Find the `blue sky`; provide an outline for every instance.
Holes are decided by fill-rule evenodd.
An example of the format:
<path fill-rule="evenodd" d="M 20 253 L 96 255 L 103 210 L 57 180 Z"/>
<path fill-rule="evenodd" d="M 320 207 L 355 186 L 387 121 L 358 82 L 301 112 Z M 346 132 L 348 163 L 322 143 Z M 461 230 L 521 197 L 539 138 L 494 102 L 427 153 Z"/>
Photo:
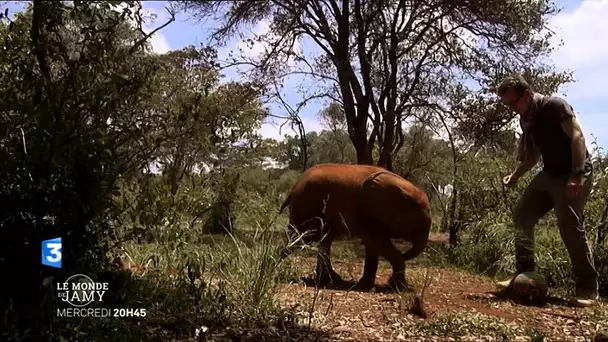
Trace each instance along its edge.
<path fill-rule="evenodd" d="M 578 115 L 588 141 L 596 139 L 602 147 L 608 149 L 608 94 L 606 84 L 608 76 L 608 26 L 604 22 L 608 16 L 608 0 L 559 0 L 554 2 L 563 9 L 561 13 L 551 19 L 550 26 L 555 32 L 554 41 L 556 48 L 552 58 L 558 69 L 573 71 L 575 82 L 563 87 L 559 95 L 563 96 L 572 104 Z M 177 20 L 154 37 L 152 43 L 155 50 L 160 53 L 170 50 L 179 49 L 192 44 L 197 45 L 208 41 L 209 33 L 216 23 L 212 21 L 198 22 L 183 15 L 178 15 Z M 301 113 L 307 131 L 323 129 L 315 115 L 323 108 L 323 103 L 315 103 L 305 107 Z M 154 27 L 163 22 L 166 17 L 164 7 L 168 5 L 165 1 L 144 1 L 144 9 L 158 15 L 156 22 L 148 26 Z M 287 102 L 294 106 L 302 97 L 294 89 L 306 81 L 301 78 L 287 81 L 285 93 Z M 285 134 L 293 134 L 288 127 L 284 127 L 280 135 L 278 125 L 266 122 L 260 131 L 265 136 L 277 138 Z M 234 41 L 219 52 L 224 55 L 228 50 L 240 47 L 251 53 L 259 52 L 260 46 L 248 51 L 242 42 Z M 254 33 L 263 33 L 268 27 L 263 24 L 250 29 Z M 228 79 L 238 79 L 238 74 L 234 71 L 227 71 L 225 74 Z M 305 42 L 299 45 L 305 52 L 313 48 L 311 43 Z M 281 115 L 285 111 L 274 105 L 270 107 L 275 114 Z M 22 4 L 10 4 L 9 9 L 14 12 L 22 6 Z M 561 40 L 563 45 L 558 46 Z"/>

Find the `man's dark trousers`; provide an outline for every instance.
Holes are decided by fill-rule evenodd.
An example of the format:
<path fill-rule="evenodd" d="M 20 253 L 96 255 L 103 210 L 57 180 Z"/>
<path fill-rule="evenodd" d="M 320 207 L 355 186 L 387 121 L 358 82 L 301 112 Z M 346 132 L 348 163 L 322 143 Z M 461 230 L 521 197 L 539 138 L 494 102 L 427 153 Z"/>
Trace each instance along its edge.
<path fill-rule="evenodd" d="M 579 196 L 569 198 L 566 191 L 569 175 L 554 177 L 542 170 L 534 177 L 517 203 L 514 215 L 514 221 L 516 229 L 515 250 L 517 274 L 534 270 L 534 227 L 540 219 L 552 209 L 555 211 L 561 236 L 569 254 L 577 285 L 577 295 L 585 295 L 596 296 L 598 291 L 598 273 L 594 266 L 593 258 L 588 243 L 584 227 L 584 207 L 591 191 L 593 180 L 593 172 L 588 173 L 584 178 L 584 183 Z"/>

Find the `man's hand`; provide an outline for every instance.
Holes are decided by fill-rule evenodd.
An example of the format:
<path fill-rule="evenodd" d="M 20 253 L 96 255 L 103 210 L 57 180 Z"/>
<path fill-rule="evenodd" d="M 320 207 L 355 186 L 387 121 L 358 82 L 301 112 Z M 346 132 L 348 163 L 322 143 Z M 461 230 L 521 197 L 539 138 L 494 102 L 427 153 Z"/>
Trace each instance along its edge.
<path fill-rule="evenodd" d="M 511 187 L 516 185 L 519 179 L 519 178 L 514 172 L 508 175 L 503 178 L 503 184 L 506 186 Z"/>
<path fill-rule="evenodd" d="M 573 175 L 569 180 L 567 184 L 567 195 L 569 198 L 573 198 L 579 196 L 581 192 L 583 185 L 584 181 L 582 175 Z"/>

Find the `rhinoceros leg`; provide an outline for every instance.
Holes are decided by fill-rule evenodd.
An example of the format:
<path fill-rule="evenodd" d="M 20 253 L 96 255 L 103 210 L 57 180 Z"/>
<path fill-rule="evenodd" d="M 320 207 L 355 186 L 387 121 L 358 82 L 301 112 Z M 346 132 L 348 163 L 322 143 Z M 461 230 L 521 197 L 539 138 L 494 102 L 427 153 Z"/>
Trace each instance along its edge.
<path fill-rule="evenodd" d="M 317 263 L 316 270 L 316 279 L 317 285 L 322 286 L 330 284 L 337 284 L 343 282 L 343 281 L 339 274 L 334 271 L 331 262 L 331 247 L 333 240 L 333 236 L 329 235 L 321 240 L 318 247 Z"/>
<path fill-rule="evenodd" d="M 407 288 L 407 283 L 405 277 L 405 261 L 402 252 L 398 250 L 389 237 L 381 235 L 374 236 L 369 236 L 364 239 L 364 243 L 366 244 L 366 263 L 367 260 L 368 249 L 372 255 L 374 254 L 379 255 L 386 259 L 392 265 L 393 272 L 389 280 L 389 285 L 395 289 L 402 290 Z M 370 273 L 372 264 L 370 264 Z"/>
<path fill-rule="evenodd" d="M 389 237 L 381 237 L 380 240 L 381 250 L 381 254 L 384 258 L 388 260 L 392 267 L 393 271 L 391 276 L 389 280 L 389 285 L 394 288 L 398 290 L 402 290 L 407 289 L 407 284 L 405 276 L 405 262 L 403 254 L 400 250 L 398 250 Z"/>
<path fill-rule="evenodd" d="M 366 291 L 371 290 L 374 286 L 376 276 L 379 262 L 379 255 L 374 247 L 364 243 L 365 245 L 365 255 L 363 272 L 362 276 L 358 282 L 356 287 L 361 290 Z"/>

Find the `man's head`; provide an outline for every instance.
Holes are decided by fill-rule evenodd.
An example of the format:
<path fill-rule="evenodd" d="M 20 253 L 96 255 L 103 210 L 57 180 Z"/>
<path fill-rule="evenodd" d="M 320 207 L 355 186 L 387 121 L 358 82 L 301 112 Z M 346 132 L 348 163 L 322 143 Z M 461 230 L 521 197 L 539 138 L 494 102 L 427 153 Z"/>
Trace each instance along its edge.
<path fill-rule="evenodd" d="M 504 78 L 497 89 L 497 93 L 504 105 L 522 116 L 527 114 L 533 99 L 533 93 L 529 84 L 521 75 L 515 74 Z"/>

